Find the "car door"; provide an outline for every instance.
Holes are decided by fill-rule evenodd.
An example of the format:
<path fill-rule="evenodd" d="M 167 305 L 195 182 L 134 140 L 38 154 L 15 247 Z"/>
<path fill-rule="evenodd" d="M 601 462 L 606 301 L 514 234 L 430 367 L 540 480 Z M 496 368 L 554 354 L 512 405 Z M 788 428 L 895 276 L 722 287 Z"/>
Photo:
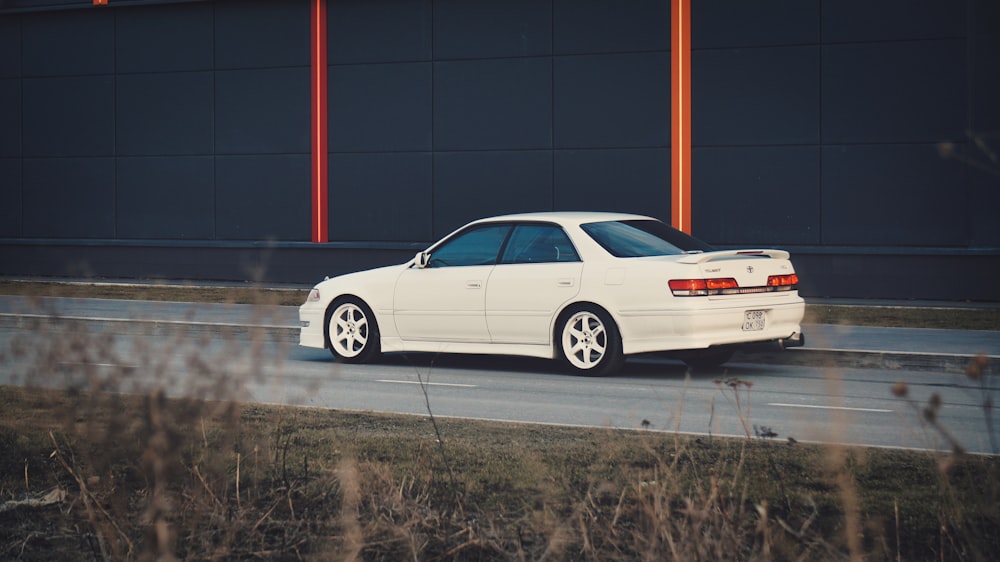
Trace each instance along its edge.
<path fill-rule="evenodd" d="M 544 345 L 550 342 L 552 319 L 556 312 L 579 292 L 583 265 L 569 238 L 558 224 L 519 224 L 511 234 L 501 259 L 489 277 L 486 293 L 486 316 L 492 342 L 499 343 Z"/>
<path fill-rule="evenodd" d="M 412 267 L 404 271 L 397 281 L 394 293 L 394 315 L 397 329 L 401 339 L 410 340 L 453 342 L 490 342 L 485 315 L 485 298 L 487 281 L 495 266 L 500 249 L 512 226 L 505 224 L 477 225 L 459 233 L 432 249 L 426 268 Z"/>

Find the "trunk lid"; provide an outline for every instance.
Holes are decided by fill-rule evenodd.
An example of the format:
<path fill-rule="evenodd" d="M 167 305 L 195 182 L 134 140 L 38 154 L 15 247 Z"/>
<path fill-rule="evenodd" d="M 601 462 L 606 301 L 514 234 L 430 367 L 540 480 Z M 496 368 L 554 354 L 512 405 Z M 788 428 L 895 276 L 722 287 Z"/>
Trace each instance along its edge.
<path fill-rule="evenodd" d="M 767 292 L 768 280 L 770 276 L 786 276 L 794 273 L 794 269 L 789 259 L 789 253 L 782 250 L 762 249 L 764 250 L 727 250 L 685 255 L 677 261 L 698 266 L 700 274 L 706 279 L 735 279 L 740 289 L 727 292 L 723 297 L 731 297 L 735 295 L 753 295 Z"/>

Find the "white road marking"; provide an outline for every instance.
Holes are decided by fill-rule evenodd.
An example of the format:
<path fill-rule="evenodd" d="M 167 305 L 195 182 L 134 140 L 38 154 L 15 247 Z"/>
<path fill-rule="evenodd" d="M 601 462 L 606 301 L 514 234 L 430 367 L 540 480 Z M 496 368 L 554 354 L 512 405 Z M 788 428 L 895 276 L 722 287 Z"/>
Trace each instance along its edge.
<path fill-rule="evenodd" d="M 875 413 L 891 413 L 895 410 L 886 409 L 864 408 L 828 406 L 797 404 L 777 403 L 767 403 L 770 406 L 794 408 L 811 409 L 833 410 L 844 411 L 851 411 Z"/>
<path fill-rule="evenodd" d="M 134 365 L 111 363 L 85 362 L 59 362 L 60 365 L 67 366 L 87 366 L 98 367 L 115 368 L 134 369 L 139 367 Z"/>
<path fill-rule="evenodd" d="M 436 383 L 430 382 L 408 381 L 384 379 L 380 379 L 375 382 L 387 383 L 420 385 L 433 386 L 460 387 L 463 388 L 477 388 L 479 385 L 450 383 Z"/>

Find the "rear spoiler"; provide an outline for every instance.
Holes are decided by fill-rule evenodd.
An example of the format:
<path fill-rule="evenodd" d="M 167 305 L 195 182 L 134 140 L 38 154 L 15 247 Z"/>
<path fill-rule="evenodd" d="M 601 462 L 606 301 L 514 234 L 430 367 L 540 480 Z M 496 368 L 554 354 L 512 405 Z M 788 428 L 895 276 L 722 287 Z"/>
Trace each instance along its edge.
<path fill-rule="evenodd" d="M 773 249 L 746 249 L 744 250 L 724 250 L 686 254 L 677 260 L 679 263 L 690 264 L 699 264 L 722 258 L 739 257 L 766 257 L 774 259 L 787 259 L 791 256 L 788 251 Z"/>

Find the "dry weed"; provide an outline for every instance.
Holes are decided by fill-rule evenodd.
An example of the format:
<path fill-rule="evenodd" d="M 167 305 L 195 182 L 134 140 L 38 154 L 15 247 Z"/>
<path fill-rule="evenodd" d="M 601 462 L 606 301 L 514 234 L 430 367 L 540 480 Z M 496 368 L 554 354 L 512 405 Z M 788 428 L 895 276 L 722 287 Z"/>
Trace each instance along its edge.
<path fill-rule="evenodd" d="M 6 415 L 0 418 L 0 501 L 11 500 L 11 509 L 0 510 L 0 558 L 27 560 L 510 560 L 655 560 L 696 561 L 992 559 L 998 554 L 998 466 L 993 459 L 958 454 L 934 456 L 809 446 L 773 439 L 777 432 L 752 420 L 751 383 L 734 378 L 716 381 L 724 399 L 712 407 L 729 409 L 737 415 L 746 437 L 738 440 L 687 438 L 671 432 L 565 429 L 437 419 L 426 392 L 426 417 L 394 417 L 244 404 L 246 384 L 263 378 L 262 367 L 272 361 L 263 335 L 180 333 L 152 329 L 126 340 L 111 332 L 82 330 L 80 325 L 59 320 L 31 325 L 0 358 L 4 369 L 13 369 L 17 387 L 0 387 Z M 921 420 L 938 430 L 940 403 L 913 404 Z M 975 363 L 968 374 L 988 394 L 988 365 Z M 992 397 L 984 401 L 985 420 L 992 425 Z M 893 388 L 905 400 L 905 384 Z M 53 497 L 51 504 L 26 500 Z"/>

